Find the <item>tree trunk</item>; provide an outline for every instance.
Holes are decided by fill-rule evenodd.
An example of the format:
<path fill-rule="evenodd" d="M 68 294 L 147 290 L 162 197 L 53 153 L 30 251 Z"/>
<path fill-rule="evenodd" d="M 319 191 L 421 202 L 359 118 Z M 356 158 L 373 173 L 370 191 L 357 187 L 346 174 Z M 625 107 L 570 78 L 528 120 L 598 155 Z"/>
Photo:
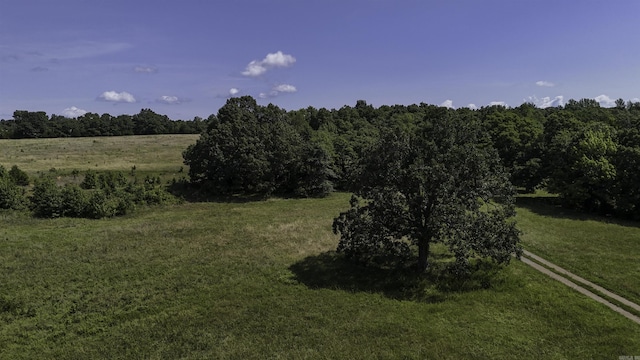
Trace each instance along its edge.
<path fill-rule="evenodd" d="M 424 239 L 419 241 L 418 246 L 419 253 L 418 256 L 418 271 L 420 272 L 424 272 L 427 270 L 428 266 L 428 260 L 430 249 L 430 241 Z"/>

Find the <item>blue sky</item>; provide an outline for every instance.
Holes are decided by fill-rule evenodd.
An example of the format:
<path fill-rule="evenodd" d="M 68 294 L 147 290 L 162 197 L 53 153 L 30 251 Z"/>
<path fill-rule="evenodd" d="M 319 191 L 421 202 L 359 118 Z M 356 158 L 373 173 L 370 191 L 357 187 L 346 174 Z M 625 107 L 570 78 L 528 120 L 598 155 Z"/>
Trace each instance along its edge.
<path fill-rule="evenodd" d="M 0 118 L 11 119 L 14 110 L 44 111 L 73 117 L 86 112 L 133 115 L 145 107 L 178 120 L 215 114 L 229 96 L 252 95 L 262 104 L 273 103 L 288 110 L 312 107 L 340 108 L 362 99 L 375 106 L 422 103 L 459 107 L 480 107 L 495 103 L 517 106 L 526 101 L 545 106 L 561 104 L 569 99 L 594 98 L 607 107 L 617 98 L 640 101 L 640 0 L 579 1 L 559 0 L 451 0 L 443 1 L 381 0 L 203 0 L 109 0 L 0 0 Z"/>

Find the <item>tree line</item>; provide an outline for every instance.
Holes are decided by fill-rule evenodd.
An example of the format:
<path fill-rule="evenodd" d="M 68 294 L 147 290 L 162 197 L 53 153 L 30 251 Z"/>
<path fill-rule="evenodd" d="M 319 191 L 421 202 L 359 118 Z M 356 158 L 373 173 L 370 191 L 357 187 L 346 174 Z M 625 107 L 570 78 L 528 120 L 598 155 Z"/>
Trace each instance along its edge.
<path fill-rule="evenodd" d="M 113 116 L 108 114 L 87 113 L 76 118 L 70 118 L 54 114 L 50 116 L 40 110 L 35 112 L 19 110 L 14 112 L 12 120 L 0 120 L 0 139 L 47 138 L 72 137 L 115 136 L 165 134 L 198 134 L 207 126 L 201 118 L 197 117 L 190 121 L 178 120 L 171 120 L 165 115 L 158 114 L 149 109 L 142 109 L 138 114 Z"/>
<path fill-rule="evenodd" d="M 192 121 L 173 121 L 148 109 L 142 109 L 139 114 L 114 116 L 88 113 L 75 119 L 54 115 L 49 117 L 43 112 L 16 111 L 12 120 L 0 121 L 0 138 L 127 135 L 169 133 L 202 133 L 201 140 L 185 151 L 185 163 L 189 165 L 192 182 L 219 193 L 296 194 L 300 196 L 318 196 L 334 189 L 350 191 L 357 189 L 362 166 L 361 161 L 385 132 L 396 129 L 413 133 L 429 119 L 447 116 L 461 117 L 478 122 L 499 155 L 515 186 L 528 191 L 540 188 L 556 193 L 564 206 L 590 211 L 640 219 L 640 159 L 640 102 L 617 100 L 614 107 L 604 109 L 593 99 L 569 100 L 564 106 L 542 109 L 528 103 L 512 108 L 496 105 L 473 110 L 467 108 L 453 109 L 427 104 L 373 106 L 360 99 L 355 105 L 332 109 L 310 107 L 288 111 L 271 104 L 262 106 L 249 96 L 231 99 L 215 114 L 206 119 L 196 118 Z"/>
<path fill-rule="evenodd" d="M 629 102 L 619 99 L 613 108 L 604 108 L 593 99 L 569 100 L 565 106 L 541 109 L 528 102 L 514 108 L 496 105 L 473 110 L 468 108 L 452 109 L 428 104 L 398 105 L 374 107 L 361 100 L 352 106 L 329 110 L 310 107 L 289 112 L 274 105 L 259 106 L 252 97 L 229 99 L 216 116 L 212 115 L 205 121 L 208 125 L 198 142 L 185 152 L 185 163 L 190 166 L 190 175 L 193 183 L 202 184 L 219 193 L 240 192 L 285 193 L 294 191 L 304 176 L 326 183 L 319 188 L 353 191 L 359 188 L 362 161 L 386 132 L 400 130 L 412 135 L 433 119 L 445 117 L 464 118 L 466 122 L 478 123 L 487 140 L 497 152 L 511 182 L 524 192 L 542 188 L 558 195 L 562 205 L 578 209 L 640 219 L 640 160 L 640 102 Z M 306 172 L 300 172 L 302 162 L 307 164 Z"/>

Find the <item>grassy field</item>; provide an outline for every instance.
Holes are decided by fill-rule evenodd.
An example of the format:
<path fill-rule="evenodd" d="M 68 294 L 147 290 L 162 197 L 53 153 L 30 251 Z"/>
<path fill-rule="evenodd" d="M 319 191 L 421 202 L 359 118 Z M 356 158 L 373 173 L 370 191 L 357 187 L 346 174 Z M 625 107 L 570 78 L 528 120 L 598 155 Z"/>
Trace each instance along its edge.
<path fill-rule="evenodd" d="M 518 223 L 523 232 L 522 240 L 526 249 L 636 303 L 640 304 L 640 243 L 640 223 L 620 220 L 577 212 L 552 206 L 545 198 L 525 198 L 518 199 Z"/>
<path fill-rule="evenodd" d="M 0 140 L 0 163 L 8 169 L 11 165 L 16 165 L 33 177 L 39 172 L 46 172 L 54 169 L 62 175 L 69 174 L 74 170 L 82 172 L 90 169 L 98 171 L 107 170 L 130 171 L 134 166 L 139 173 L 162 175 L 178 174 L 182 166 L 182 151 L 189 145 L 195 142 L 200 135 L 150 135 L 146 136 L 130 136 L 74 138 Z"/>
<path fill-rule="evenodd" d="M 616 359 L 622 355 L 640 355 L 640 326 L 517 261 L 503 269 L 486 268 L 464 282 L 454 282 L 434 271 L 421 278 L 404 271 L 372 270 L 345 263 L 333 253 L 338 240 L 331 232 L 331 219 L 348 206 L 349 194 L 338 194 L 325 199 L 273 199 L 268 201 L 224 203 L 189 203 L 141 210 L 129 216 L 104 220 L 67 219 L 41 220 L 17 212 L 0 212 L 0 359 L 189 358 L 261 359 L 266 358 L 399 358 L 556 359 L 593 358 Z M 526 247 L 591 280 L 598 274 L 611 290 L 637 276 L 638 227 L 576 218 L 534 201 L 520 201 L 519 218 Z M 181 167 L 180 151 L 196 138 L 176 136 L 176 154 L 154 161 L 150 154 L 147 166 L 151 169 Z M 599 239 L 611 244 L 600 267 L 590 266 L 589 254 L 604 249 L 584 246 Z M 636 262 L 629 273 L 607 267 L 606 262 L 615 262 L 616 253 Z M 122 154 L 138 145 L 133 136 L 127 146 L 117 139 Z M 616 231 L 628 240 L 605 240 Z M 61 162 L 58 167 L 73 170 L 78 164 Z M 638 285 L 632 281 L 625 294 L 634 294 Z M 568 247 L 570 256 L 556 256 L 556 252 Z M 43 168 L 28 168 L 29 172 L 48 171 L 46 161 Z M 447 256 L 436 254 L 436 268 Z M 568 235 L 586 226 L 579 237 Z M 581 236 L 592 239 L 575 245 Z M 6 167 L 18 163 L 1 159 Z M 112 166 L 105 157 L 103 167 Z"/>

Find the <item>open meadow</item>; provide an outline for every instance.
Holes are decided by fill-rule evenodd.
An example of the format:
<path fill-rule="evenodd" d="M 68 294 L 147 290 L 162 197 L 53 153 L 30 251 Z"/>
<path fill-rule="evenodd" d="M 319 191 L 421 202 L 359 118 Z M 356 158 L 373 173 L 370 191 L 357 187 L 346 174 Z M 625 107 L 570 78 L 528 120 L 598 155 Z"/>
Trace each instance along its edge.
<path fill-rule="evenodd" d="M 8 169 L 11 165 L 16 165 L 31 176 L 36 176 L 38 172 L 48 172 L 53 170 L 62 175 L 69 175 L 75 170 L 82 172 L 89 170 L 101 171 L 105 170 L 130 172 L 134 166 L 138 173 L 166 176 L 179 173 L 182 166 L 182 153 L 188 145 L 195 142 L 200 135 L 157 135 L 69 138 L 31 139 L 0 139 L 0 163 Z"/>
<path fill-rule="evenodd" d="M 204 202 L 145 208 L 126 216 L 100 220 L 63 218 L 51 220 L 35 219 L 25 213 L 1 211 L 0 219 L 0 359 L 97 359 L 102 358 L 191 359 L 338 358 L 531 359 L 615 358 L 640 354 L 640 326 L 548 277 L 517 260 L 501 270 L 487 266 L 466 281 L 454 281 L 436 271 L 448 256 L 436 247 L 433 270 L 422 277 L 404 270 L 373 270 L 346 263 L 334 253 L 338 238 L 331 231 L 332 219 L 349 206 L 349 194 L 337 193 L 323 199 L 272 199 L 264 201 Z M 591 281 L 639 303 L 640 299 L 640 225 L 562 211 L 534 197 L 518 201 L 518 219 L 524 247 Z M 158 136 L 28 140 L 0 140 L 0 163 L 7 168 L 15 164 L 33 176 L 53 168 L 66 174 L 74 170 L 130 170 L 133 165 L 141 171 L 172 176 L 180 173 L 182 152 L 198 135 L 166 135 Z"/>

